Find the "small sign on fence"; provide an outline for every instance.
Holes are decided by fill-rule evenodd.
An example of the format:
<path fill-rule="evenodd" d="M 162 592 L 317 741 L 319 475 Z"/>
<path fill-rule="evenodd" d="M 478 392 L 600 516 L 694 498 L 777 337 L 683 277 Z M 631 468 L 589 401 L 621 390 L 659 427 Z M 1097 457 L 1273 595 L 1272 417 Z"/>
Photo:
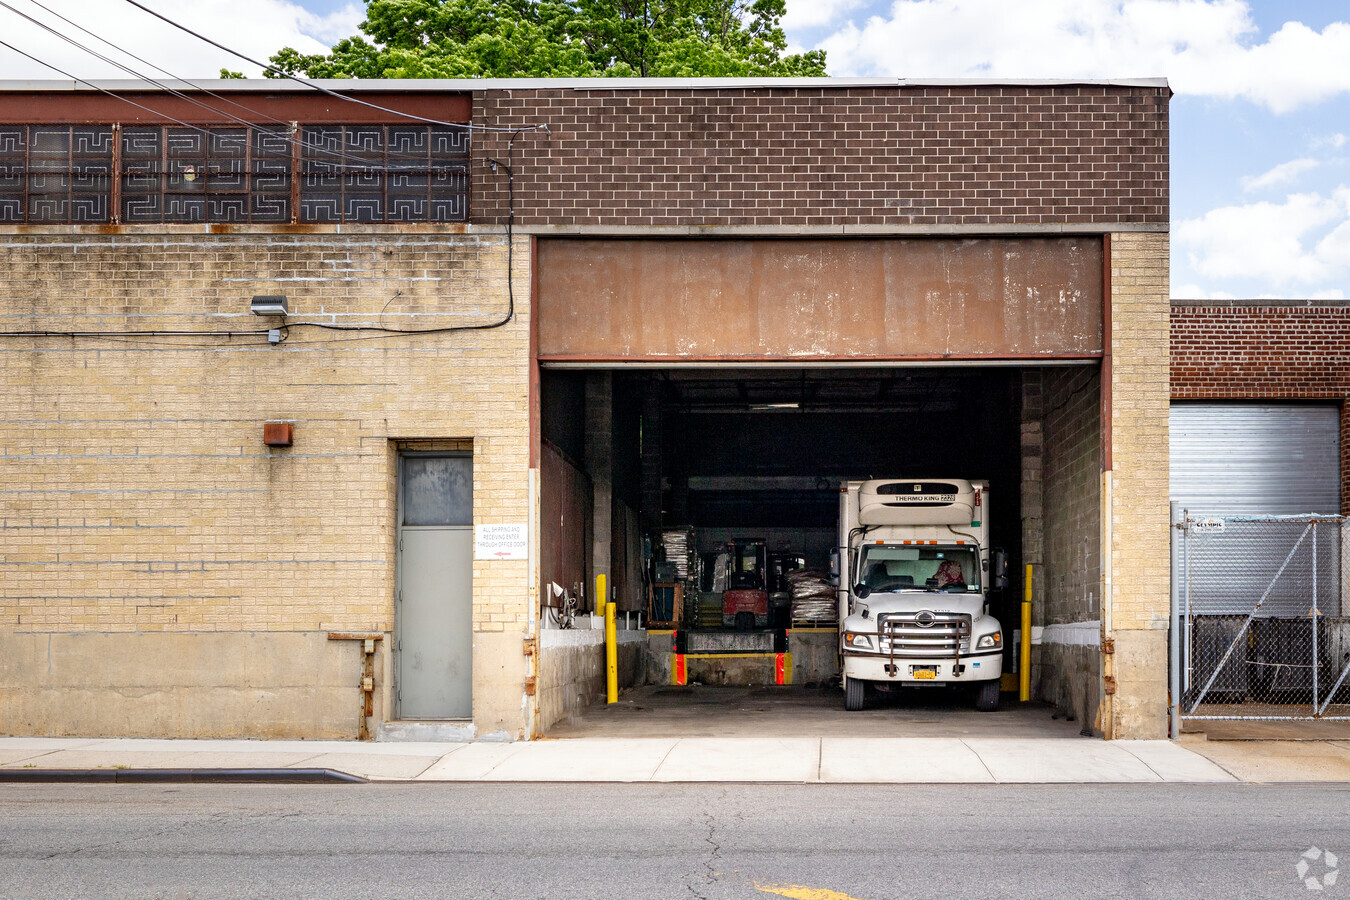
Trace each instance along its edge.
<path fill-rule="evenodd" d="M 1191 521 L 1191 529 L 1194 533 L 1203 534 L 1219 534 L 1224 533 L 1226 524 L 1224 519 L 1219 517 L 1207 517 L 1195 519 Z"/>

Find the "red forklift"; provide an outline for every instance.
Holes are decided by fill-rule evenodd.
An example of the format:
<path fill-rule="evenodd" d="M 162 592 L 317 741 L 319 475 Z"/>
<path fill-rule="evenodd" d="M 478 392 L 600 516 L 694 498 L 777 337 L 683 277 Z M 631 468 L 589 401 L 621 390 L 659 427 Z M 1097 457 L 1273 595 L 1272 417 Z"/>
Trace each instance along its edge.
<path fill-rule="evenodd" d="M 735 538 L 727 543 L 726 550 L 729 556 L 726 589 L 723 595 L 723 626 L 741 632 L 769 627 L 768 555 L 766 541 L 761 538 Z"/>

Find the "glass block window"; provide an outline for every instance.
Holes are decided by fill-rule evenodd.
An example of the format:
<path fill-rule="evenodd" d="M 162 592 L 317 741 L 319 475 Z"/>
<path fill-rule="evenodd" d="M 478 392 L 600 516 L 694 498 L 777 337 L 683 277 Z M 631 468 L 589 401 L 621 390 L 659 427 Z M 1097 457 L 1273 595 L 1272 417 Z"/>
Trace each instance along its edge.
<path fill-rule="evenodd" d="M 316 126 L 304 127 L 300 219 L 305 222 L 349 222 L 378 223 L 466 221 L 468 210 L 469 132 L 465 129 L 436 126 L 362 126 Z"/>
<path fill-rule="evenodd" d="M 285 223 L 291 219 L 291 157 L 288 129 L 240 128 L 201 129 L 158 127 L 127 127 L 122 130 L 121 174 L 121 221 L 125 223 Z"/>
<path fill-rule="evenodd" d="M 111 221 L 111 187 L 114 164 L 114 133 L 111 126 L 21 126 L 0 126 L 0 223 L 105 223 Z"/>
<path fill-rule="evenodd" d="M 0 126 L 0 223 L 399 223 L 467 221 L 469 193 L 469 130 L 462 128 L 420 125 L 306 126 L 295 136 L 285 125 L 196 128 L 177 126 Z"/>

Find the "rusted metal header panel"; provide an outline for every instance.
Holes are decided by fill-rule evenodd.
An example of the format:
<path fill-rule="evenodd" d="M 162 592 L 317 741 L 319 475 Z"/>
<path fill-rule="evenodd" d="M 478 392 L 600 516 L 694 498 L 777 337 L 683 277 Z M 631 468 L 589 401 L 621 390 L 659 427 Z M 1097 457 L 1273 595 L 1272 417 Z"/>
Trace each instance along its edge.
<path fill-rule="evenodd" d="M 397 124 L 416 121 L 316 92 L 295 93 L 281 91 L 270 93 L 220 91 L 230 102 L 205 94 L 184 93 L 192 100 L 159 91 L 119 92 L 114 96 L 84 89 L 67 92 L 35 91 L 0 92 L 0 124 L 174 124 L 180 121 L 200 125 L 236 124 L 239 118 L 259 124 L 274 120 L 304 124 Z M 467 124 L 471 111 L 471 97 L 467 94 L 389 92 L 353 92 L 352 96 L 364 102 L 422 118 Z"/>
<path fill-rule="evenodd" d="M 1102 350 L 1103 255 L 1101 237 L 679 240 L 539 239 L 539 358 L 546 361 L 737 360 L 1045 359 L 1098 356 Z"/>

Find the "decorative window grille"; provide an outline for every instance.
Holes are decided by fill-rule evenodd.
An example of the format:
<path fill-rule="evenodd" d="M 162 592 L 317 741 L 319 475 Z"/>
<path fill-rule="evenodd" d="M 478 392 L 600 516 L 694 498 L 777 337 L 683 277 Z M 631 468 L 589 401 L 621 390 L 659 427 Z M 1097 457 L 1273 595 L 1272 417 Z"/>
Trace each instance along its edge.
<path fill-rule="evenodd" d="M 289 128 L 272 126 L 198 128 L 133 126 L 0 126 L 0 223 L 399 223 L 467 221 L 469 193 L 469 134 L 468 129 L 417 125 L 304 126 L 294 140 Z"/>
<path fill-rule="evenodd" d="M 122 130 L 120 221 L 128 224 L 151 223 L 283 223 L 291 221 L 291 155 L 287 130 L 240 127 L 204 130 L 163 127 L 127 127 Z"/>
<path fill-rule="evenodd" d="M 467 220 L 469 131 L 435 126 L 361 126 L 311 126 L 303 128 L 303 151 L 301 195 L 301 220 L 307 222 L 414 222 Z"/>
<path fill-rule="evenodd" d="M 108 223 L 111 219 L 111 189 L 114 166 L 114 129 L 109 126 L 21 126 L 0 126 L 0 223 Z"/>

